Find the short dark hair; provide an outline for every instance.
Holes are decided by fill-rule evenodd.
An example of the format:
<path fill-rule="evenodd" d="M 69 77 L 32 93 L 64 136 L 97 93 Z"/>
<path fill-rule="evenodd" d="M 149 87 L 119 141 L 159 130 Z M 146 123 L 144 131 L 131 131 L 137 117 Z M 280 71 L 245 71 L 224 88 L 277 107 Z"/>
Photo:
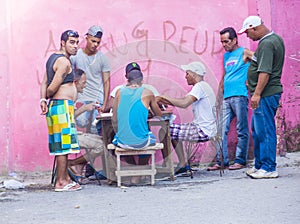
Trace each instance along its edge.
<path fill-rule="evenodd" d="M 141 71 L 134 69 L 135 70 L 131 70 L 127 75 L 127 78 L 129 83 L 133 83 L 132 82 L 140 84 L 142 82 L 143 78 L 143 73 Z"/>
<path fill-rule="evenodd" d="M 74 37 L 78 38 L 79 36 L 78 32 L 73 30 L 68 30 L 64 31 L 61 35 L 61 40 L 65 41 L 65 42 L 67 41 L 69 37 Z"/>
<path fill-rule="evenodd" d="M 79 81 L 81 78 L 83 73 L 86 73 L 84 71 L 78 68 L 77 67 L 74 71 L 74 81 Z"/>
<path fill-rule="evenodd" d="M 228 27 L 224 28 L 224 29 L 220 31 L 220 35 L 222 35 L 226 33 L 229 33 L 229 39 L 232 40 L 235 38 L 238 39 L 237 36 L 237 34 L 234 28 L 230 27 Z"/>

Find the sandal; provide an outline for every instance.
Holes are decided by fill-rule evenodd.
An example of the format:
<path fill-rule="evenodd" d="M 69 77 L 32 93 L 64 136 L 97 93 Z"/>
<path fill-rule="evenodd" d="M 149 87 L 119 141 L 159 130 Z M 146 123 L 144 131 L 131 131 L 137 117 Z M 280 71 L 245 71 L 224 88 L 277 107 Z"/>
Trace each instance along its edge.
<path fill-rule="evenodd" d="M 77 191 L 82 189 L 81 186 L 74 182 L 73 182 L 71 183 L 70 183 L 66 185 L 62 188 L 55 188 L 55 190 L 53 191 L 58 192 L 68 192 Z"/>
<path fill-rule="evenodd" d="M 89 181 L 90 180 L 82 176 L 75 175 L 71 170 L 71 169 L 68 168 L 68 173 L 71 179 L 77 183 L 81 185 L 84 185 L 88 183 Z"/>
<path fill-rule="evenodd" d="M 234 165 L 230 165 L 228 169 L 231 170 L 236 170 L 245 168 L 245 165 L 244 165 L 237 163 L 232 164 Z"/>
<path fill-rule="evenodd" d="M 211 166 L 207 168 L 207 171 L 214 171 L 222 169 L 220 168 L 222 167 L 218 164 L 213 165 L 215 166 Z"/>

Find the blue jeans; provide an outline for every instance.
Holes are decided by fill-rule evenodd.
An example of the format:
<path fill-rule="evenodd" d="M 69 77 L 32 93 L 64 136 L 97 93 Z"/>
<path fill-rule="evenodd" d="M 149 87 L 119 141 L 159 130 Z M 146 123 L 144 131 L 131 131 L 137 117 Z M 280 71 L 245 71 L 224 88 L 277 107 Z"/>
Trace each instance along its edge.
<path fill-rule="evenodd" d="M 237 118 L 236 128 L 237 132 L 238 142 L 236 148 L 235 158 L 234 162 L 239 164 L 246 165 L 247 158 L 248 152 L 249 139 L 248 118 L 248 98 L 245 96 L 235 96 L 227 98 L 223 101 L 223 109 L 222 138 L 223 136 L 222 144 L 222 148 L 224 159 L 224 165 L 227 166 L 229 165 L 228 146 L 228 135 L 230 128 L 230 124 L 233 118 Z"/>
<path fill-rule="evenodd" d="M 93 125 L 91 125 L 98 115 L 99 114 L 97 110 L 92 110 L 94 111 L 86 111 L 78 116 L 75 120 L 76 120 L 76 125 L 81 128 L 85 128 L 88 127 L 91 129 L 86 131 L 89 133 L 101 135 L 102 135 L 101 130 L 101 121 L 98 121 L 95 128 Z M 80 103 L 84 104 L 82 105 L 93 103 L 93 101 L 84 101 Z M 100 105 L 102 106 L 101 102 Z"/>
<path fill-rule="evenodd" d="M 279 103 L 282 94 L 276 94 L 271 96 L 261 98 L 259 105 L 257 109 L 253 110 L 252 125 L 252 132 L 254 143 L 255 169 L 262 169 L 268 172 L 276 171 L 276 149 L 277 141 L 276 132 L 275 119 L 274 119 Z"/>

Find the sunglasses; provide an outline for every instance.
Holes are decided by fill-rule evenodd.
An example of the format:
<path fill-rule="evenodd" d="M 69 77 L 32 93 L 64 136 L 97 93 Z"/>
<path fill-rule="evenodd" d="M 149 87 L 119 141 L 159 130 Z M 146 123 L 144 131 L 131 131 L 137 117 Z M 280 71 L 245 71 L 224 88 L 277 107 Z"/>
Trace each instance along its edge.
<path fill-rule="evenodd" d="M 77 31 L 76 31 L 71 30 L 67 32 L 67 36 L 70 37 L 74 37 L 78 38 L 79 36 L 79 35 Z"/>

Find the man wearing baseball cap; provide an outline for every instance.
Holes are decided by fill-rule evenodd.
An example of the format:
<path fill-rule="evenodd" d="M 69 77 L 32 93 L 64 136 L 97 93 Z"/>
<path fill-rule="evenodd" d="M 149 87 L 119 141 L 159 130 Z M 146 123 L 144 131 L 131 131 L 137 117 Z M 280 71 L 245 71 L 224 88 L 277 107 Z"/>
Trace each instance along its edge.
<path fill-rule="evenodd" d="M 86 34 L 86 45 L 83 49 L 79 49 L 76 55 L 71 57 L 72 67 L 80 69 L 85 72 L 87 79 L 86 86 L 82 93 L 79 93 L 77 102 L 85 104 L 96 103 L 96 102 L 100 104 L 100 111 L 103 112 L 108 102 L 110 89 L 110 64 L 107 57 L 100 51 L 97 49 L 100 45 L 102 39 L 103 33 L 103 29 L 97 25 L 92 25 L 88 30 Z M 100 134 L 101 126 L 99 121 L 96 126 L 97 130 L 96 131 L 94 126 L 89 124 L 92 121 L 94 121 L 99 111 L 95 110 L 96 111 L 87 111 L 80 115 L 76 119 L 76 123 L 80 128 L 89 127 L 91 128 L 88 132 L 96 133 Z"/>
<path fill-rule="evenodd" d="M 213 106 L 215 106 L 216 98 L 213 90 L 208 83 L 204 81 L 204 77 L 206 74 L 205 66 L 200 62 L 192 62 L 187 65 L 182 65 L 180 68 L 186 72 L 185 77 L 188 85 L 193 85 L 192 90 L 186 94 L 183 98 L 174 98 L 166 96 L 157 97 L 157 101 L 163 104 L 177 106 L 175 107 L 186 108 L 192 105 L 194 118 L 190 123 L 175 124 L 174 123 L 170 125 L 170 134 L 173 146 L 178 157 L 179 163 L 175 171 L 175 175 L 184 173 L 188 170 L 183 148 L 182 141 L 192 141 L 203 142 L 208 141 L 210 137 L 215 136 L 216 132 L 216 127 L 215 118 L 213 114 Z M 163 153 L 164 159 L 167 155 L 167 149 L 163 149 Z M 160 132 L 160 136 L 165 136 L 165 134 Z M 163 142 L 167 139 L 164 137 Z"/>
<path fill-rule="evenodd" d="M 255 52 L 250 52 L 248 57 L 251 61 L 251 62 L 248 72 L 248 84 L 251 96 L 250 106 L 253 111 L 252 122 L 252 132 L 254 143 L 254 147 L 255 162 L 254 167 L 247 171 L 246 174 L 251 177 L 256 179 L 267 178 L 274 178 L 278 177 L 278 173 L 276 170 L 276 148 L 277 140 L 276 135 L 275 116 L 283 90 L 282 89 L 281 78 L 284 61 L 285 48 L 284 43 L 281 37 L 270 30 L 265 26 L 261 18 L 257 16 L 250 16 L 244 20 L 242 29 L 238 32 L 241 34 L 246 33 L 248 38 L 259 42 L 258 46 Z"/>

